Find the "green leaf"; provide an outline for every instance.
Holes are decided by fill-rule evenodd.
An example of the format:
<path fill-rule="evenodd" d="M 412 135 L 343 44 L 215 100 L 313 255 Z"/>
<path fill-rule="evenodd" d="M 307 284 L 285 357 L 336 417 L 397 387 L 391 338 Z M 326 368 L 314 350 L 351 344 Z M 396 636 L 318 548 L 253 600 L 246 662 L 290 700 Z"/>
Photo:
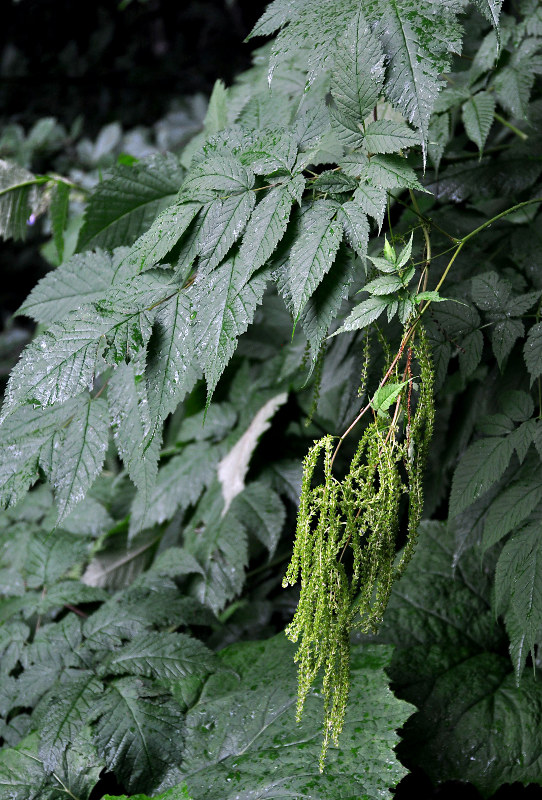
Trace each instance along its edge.
<path fill-rule="evenodd" d="M 495 577 L 496 611 L 501 613 L 510 605 L 517 621 L 526 637 L 529 650 L 533 650 L 535 642 L 540 641 L 542 606 L 542 547 L 539 534 L 539 520 L 536 523 L 528 526 L 513 536 L 503 549 L 497 564 Z"/>
<path fill-rule="evenodd" d="M 335 202 L 318 199 L 302 217 L 300 233 L 291 250 L 288 269 L 288 280 L 294 318 L 298 319 L 301 311 L 334 262 L 343 234 L 342 226 L 336 218 L 339 207 Z"/>
<path fill-rule="evenodd" d="M 25 239 L 27 231 L 27 226 L 37 212 L 39 199 L 36 185 L 40 182 L 32 173 L 17 165 L 4 160 L 0 159 L 0 237 L 7 239 L 12 238 L 16 240 Z"/>
<path fill-rule="evenodd" d="M 445 302 L 449 300 L 449 298 L 445 298 L 440 295 L 438 291 L 423 291 L 416 295 L 415 300 L 416 303 L 419 303 L 423 301 L 438 302 Z"/>
<path fill-rule="evenodd" d="M 421 191 L 426 191 L 419 182 L 413 169 L 411 168 L 403 157 L 396 155 L 374 155 L 370 160 L 364 172 L 365 179 L 372 185 L 379 188 L 387 189 L 406 188 L 417 189 Z"/>
<path fill-rule="evenodd" d="M 87 401 L 74 416 L 59 447 L 55 448 L 53 452 L 51 481 L 54 487 L 58 511 L 57 526 L 61 523 L 84 497 L 102 468 L 108 444 L 109 420 L 106 401 L 100 398 L 93 400 L 89 397 Z"/>
<path fill-rule="evenodd" d="M 237 495 L 232 502 L 232 512 L 247 529 L 249 533 L 258 538 L 268 550 L 271 558 L 275 553 L 286 518 L 286 510 L 280 496 L 262 482 L 253 482 Z"/>
<path fill-rule="evenodd" d="M 523 323 L 519 320 L 515 319 L 505 319 L 497 322 L 492 328 L 491 337 L 492 348 L 498 364 L 501 369 L 513 348 L 517 339 L 523 336 L 525 331 Z"/>
<path fill-rule="evenodd" d="M 196 314 L 194 322 L 194 339 L 197 356 L 206 378 L 209 400 L 212 395 L 220 377 L 235 350 L 238 337 L 246 331 L 263 296 L 267 282 L 266 273 L 259 272 L 250 278 L 250 269 L 238 256 L 229 260 L 216 269 L 206 278 L 196 279 L 191 294 L 192 303 Z"/>
<path fill-rule="evenodd" d="M 95 738 L 99 753 L 104 757 L 107 766 L 130 791 L 140 789 L 149 791 L 156 787 L 169 765 L 181 761 L 183 746 L 183 716 L 180 709 L 170 696 L 163 691 L 152 687 L 145 680 L 133 678 L 122 678 L 112 682 L 95 707 L 95 715 L 100 717 L 95 725 Z"/>
<path fill-rule="evenodd" d="M 449 505 L 450 511 L 450 516 L 454 516 L 470 505 L 489 489 L 503 474 L 509 463 L 513 450 L 513 444 L 510 438 L 496 438 L 482 439 L 471 444 L 461 458 L 455 470 L 453 479 Z"/>
<path fill-rule="evenodd" d="M 239 255 L 240 259 L 252 268 L 253 273 L 266 263 L 273 253 L 286 231 L 294 198 L 291 189 L 291 183 L 286 183 L 271 189 L 258 204 L 252 214 L 245 231 L 241 245 Z"/>
<path fill-rule="evenodd" d="M 129 246 L 148 228 L 159 213 L 172 203 L 182 181 L 183 171 L 176 157 L 170 154 L 164 155 L 156 154 L 139 161 L 132 166 L 118 165 L 112 170 L 111 176 L 99 183 L 90 195 L 85 211 L 83 225 L 80 231 L 77 246 L 78 252 L 99 246 L 109 249 L 119 246 Z"/>
<path fill-rule="evenodd" d="M 39 467 L 50 473 L 51 466 L 52 446 L 55 439 L 62 431 L 71 418 L 79 409 L 79 401 L 72 401 L 62 406 L 43 410 L 24 405 L 3 422 L 0 428 L 0 503 L 5 507 L 15 505 L 39 477 Z"/>
<path fill-rule="evenodd" d="M 387 199 L 387 192 L 384 188 L 361 183 L 356 190 L 354 194 L 353 201 L 357 203 L 364 212 L 375 219 L 378 225 L 379 231 L 382 226 L 386 209 Z"/>
<path fill-rule="evenodd" d="M 68 184 L 62 181 L 57 181 L 53 189 L 50 208 L 51 227 L 53 235 L 53 239 L 57 252 L 59 262 L 62 262 L 64 251 L 64 233 L 68 219 L 70 190 Z"/>
<path fill-rule="evenodd" d="M 179 192 L 179 199 L 183 201 L 193 201 L 204 202 L 215 199 L 218 193 L 225 195 L 230 195 L 234 193 L 239 193 L 243 195 L 251 189 L 254 183 L 254 174 L 239 162 L 236 158 L 226 155 L 211 154 L 191 169 Z"/>
<path fill-rule="evenodd" d="M 126 254 L 126 248 L 118 248 L 112 256 L 101 249 L 74 256 L 59 267 L 46 275 L 34 288 L 17 312 L 32 317 L 36 322 L 49 323 L 65 318 L 71 311 L 75 311 L 85 304 L 89 304 L 102 299 L 114 284 L 133 277 L 120 266 L 123 258 Z"/>
<path fill-rule="evenodd" d="M 116 364 L 127 356 L 132 357 L 144 347 L 150 336 L 157 305 L 177 288 L 167 283 L 165 277 L 159 271 L 145 273 L 119 289 L 113 289 L 102 301 L 84 306 L 68 315 L 63 322 L 54 323 L 46 332 L 36 338 L 25 350 L 19 362 L 11 374 L 3 409 L 3 418 L 19 405 L 27 403 L 45 406 L 63 402 L 92 387 L 96 374 L 103 368 L 102 355 L 107 344 L 106 358 Z"/>
<path fill-rule="evenodd" d="M 520 422 L 530 419 L 534 410 L 534 403 L 532 397 L 527 392 L 518 390 L 509 390 L 500 394 L 498 399 L 499 405 L 503 413 L 510 417 L 513 421 Z"/>
<path fill-rule="evenodd" d="M 370 153 L 378 153 L 382 154 L 395 153 L 405 148 L 411 147 L 420 144 L 420 138 L 418 134 L 403 123 L 390 120 L 377 120 L 370 123 L 365 130 L 364 143 L 365 149 Z"/>
<path fill-rule="evenodd" d="M 523 350 L 526 365 L 531 375 L 531 384 L 542 372 L 542 323 L 537 323 L 530 328 Z"/>
<path fill-rule="evenodd" d="M 444 50 L 438 40 L 446 36 L 445 9 L 439 15 L 431 16 L 431 3 L 416 4 L 407 0 L 384 1 L 378 5 L 381 16 L 377 28 L 388 62 L 385 89 L 386 96 L 401 112 L 405 118 L 419 130 L 425 155 L 428 138 L 429 121 L 439 90 L 439 73 L 444 70 L 439 68 L 435 50 Z M 453 31 L 446 48 L 453 49 Z M 448 63 L 445 57 L 442 62 Z"/>
<path fill-rule="evenodd" d="M 172 518 L 178 509 L 183 510 L 196 503 L 203 489 L 210 484 L 216 474 L 217 460 L 216 454 L 210 446 L 188 445 L 180 455 L 175 456 L 159 470 L 155 484 L 148 498 L 137 494 L 131 510 L 130 530 L 132 534 Z"/>
<path fill-rule="evenodd" d="M 335 60 L 331 89 L 333 98 L 340 112 L 352 118 L 354 123 L 360 125 L 376 104 L 381 94 L 384 81 L 384 56 L 378 38 L 374 36 L 360 6 L 353 17 L 338 45 Z"/>
<path fill-rule="evenodd" d="M 154 322 L 153 333 L 149 342 L 146 368 L 147 392 L 151 421 L 151 435 L 154 435 L 168 415 L 173 412 L 186 395 L 191 391 L 201 374 L 195 362 L 195 348 L 190 318 L 192 313 L 190 300 L 186 292 L 177 292 L 160 306 Z"/>
<path fill-rule="evenodd" d="M 387 411 L 396 400 L 404 387 L 409 383 L 409 379 L 399 383 L 388 383 L 378 389 L 375 393 L 371 401 L 371 405 L 374 410 L 383 412 Z"/>
<path fill-rule="evenodd" d="M 228 126 L 228 90 L 222 80 L 216 80 L 212 90 L 204 122 L 204 128 L 206 133 L 210 135 L 219 132 Z"/>
<path fill-rule="evenodd" d="M 133 268 L 133 272 L 146 270 L 157 264 L 161 263 L 176 244 L 201 209 L 201 203 L 193 202 L 178 202 L 166 208 L 158 215 L 149 229 L 138 238 L 124 258 L 122 264 Z"/>
<path fill-rule="evenodd" d="M 217 669 L 217 657 L 204 644 L 188 635 L 180 633 L 148 632 L 137 636 L 120 649 L 113 652 L 100 664 L 99 670 L 101 675 L 135 675 L 165 681 L 172 681 L 192 675 L 205 675 Z"/>
<path fill-rule="evenodd" d="M 215 201 L 203 224 L 199 239 L 200 266 L 207 273 L 214 269 L 224 258 L 232 246 L 242 233 L 253 211 L 256 198 L 255 193 L 250 190 L 239 194 L 235 194 L 222 200 Z"/>
<path fill-rule="evenodd" d="M 94 715 L 96 703 L 99 699 L 103 689 L 101 682 L 94 677 L 91 672 L 84 671 L 74 674 L 70 682 L 66 684 L 60 683 L 55 686 L 40 705 L 38 711 L 38 720 L 40 724 L 40 753 L 46 773 L 53 771 L 68 745 L 82 729 L 88 720 Z"/>
<path fill-rule="evenodd" d="M 532 474 L 532 464 L 528 475 L 508 486 L 491 504 L 485 522 L 483 540 L 483 550 L 487 549 L 499 541 L 510 532 L 517 529 L 539 503 L 542 495 L 542 477 L 536 471 Z"/>
<path fill-rule="evenodd" d="M 495 107 L 495 99 L 494 94 L 486 91 L 481 91 L 474 95 L 463 105 L 462 110 L 463 121 L 466 132 L 470 140 L 474 142 L 482 153 L 493 122 Z"/>
<path fill-rule="evenodd" d="M 480 11 L 493 26 L 498 35 L 499 32 L 499 18 L 503 0 L 474 0 L 474 2 Z"/>
<path fill-rule="evenodd" d="M 250 165 L 251 169 L 258 175 L 269 175 L 276 172 L 290 173 L 296 161 L 298 150 L 296 138 L 291 132 L 285 129 L 266 129 L 253 133 L 250 138 L 250 144 L 245 148 L 240 156 L 241 162 L 246 165 Z"/>
<path fill-rule="evenodd" d="M 14 748 L 3 747 L 0 751 L 0 797 L 4 800 L 40 800 L 44 787 L 46 776 L 38 752 L 38 744 L 39 738 L 35 732 L 26 737 Z"/>
<path fill-rule="evenodd" d="M 454 564 L 455 535 L 449 525 L 426 521 L 422 526 L 416 552 L 406 573 L 393 589 L 380 638 L 396 645 L 390 672 L 398 696 L 416 705 L 420 711 L 407 722 L 398 753 L 413 765 L 421 767 L 435 783 L 450 780 L 470 781 L 487 798 L 504 783 L 539 781 L 541 758 L 539 730 L 542 720 L 542 690 L 540 681 L 526 675 L 518 688 L 508 657 L 501 654 L 507 644 L 490 605 L 492 563 L 484 565 L 478 547 L 468 549 Z M 536 732 L 526 736 L 525 731 Z"/>
<path fill-rule="evenodd" d="M 369 225 L 366 214 L 356 202 L 351 200 L 341 205 L 338 216 L 338 219 L 342 222 L 346 239 L 359 257 L 364 259 L 367 253 L 367 248 L 369 236 Z"/>
<path fill-rule="evenodd" d="M 341 327 L 332 335 L 334 336 L 340 333 L 355 330 L 366 328 L 379 317 L 388 305 L 392 298 L 385 296 L 372 296 L 356 306 L 346 319 Z"/>
<path fill-rule="evenodd" d="M 186 750 L 178 774 L 186 783 L 190 792 L 201 800 L 214 800 L 218 795 L 224 800 L 247 799 L 251 796 L 286 797 L 316 796 L 328 800 L 338 796 L 384 798 L 405 772 L 392 752 L 398 738 L 395 731 L 404 721 L 410 710 L 407 705 L 396 700 L 389 691 L 384 670 L 389 658 L 388 649 L 372 644 L 354 646 L 351 661 L 351 699 L 339 748 L 330 748 L 324 773 L 318 771 L 318 757 L 321 736 L 322 700 L 315 694 L 309 694 L 301 723 L 295 724 L 296 670 L 293 660 L 293 648 L 282 634 L 268 641 L 236 644 L 219 654 L 225 666 L 233 671 L 231 676 L 222 673 L 222 679 L 209 678 L 196 706 L 188 712 L 186 722 Z"/>
<path fill-rule="evenodd" d="M 403 282 L 397 274 L 388 274 L 375 279 L 364 285 L 363 290 L 373 295 L 379 296 L 392 294 L 402 289 L 403 287 Z"/>

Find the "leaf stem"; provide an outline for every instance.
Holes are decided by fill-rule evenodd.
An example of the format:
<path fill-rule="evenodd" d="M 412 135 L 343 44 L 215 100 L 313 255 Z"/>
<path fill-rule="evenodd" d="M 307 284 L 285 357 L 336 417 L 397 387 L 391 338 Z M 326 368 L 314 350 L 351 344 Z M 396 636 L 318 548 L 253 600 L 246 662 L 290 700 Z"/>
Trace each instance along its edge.
<path fill-rule="evenodd" d="M 517 136 L 523 141 L 525 141 L 528 139 L 528 135 L 519 129 L 504 118 L 498 113 L 494 112 L 494 117 L 499 123 L 508 128 Z"/>

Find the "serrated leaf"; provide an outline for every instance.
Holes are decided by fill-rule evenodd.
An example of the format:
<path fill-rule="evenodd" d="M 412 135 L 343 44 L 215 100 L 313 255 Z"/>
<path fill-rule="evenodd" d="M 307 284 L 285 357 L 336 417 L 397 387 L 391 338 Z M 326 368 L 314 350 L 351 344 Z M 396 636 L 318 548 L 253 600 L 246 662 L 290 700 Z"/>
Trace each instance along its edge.
<path fill-rule="evenodd" d="M 364 147 L 369 153 L 380 154 L 396 153 L 405 148 L 411 147 L 420 144 L 420 136 L 404 123 L 388 120 L 377 120 L 370 123 L 365 130 L 364 143 Z"/>
<path fill-rule="evenodd" d="M 507 281 L 500 278 L 495 271 L 490 271 L 477 276 L 472 279 L 472 296 L 474 301 L 479 308 L 485 311 L 499 311 L 506 309 L 511 292 L 511 286 Z"/>
<path fill-rule="evenodd" d="M 528 419 L 532 416 L 534 409 L 534 403 L 532 397 L 527 392 L 518 390 L 509 390 L 500 394 L 498 399 L 499 405 L 503 413 L 510 417 L 513 421 L 522 422 Z"/>
<path fill-rule="evenodd" d="M 337 107 L 342 114 L 352 117 L 355 123 L 360 124 L 375 105 L 381 94 L 384 78 L 384 55 L 377 37 L 373 34 L 360 6 L 352 19 L 338 45 L 333 72 L 331 91 Z"/>
<path fill-rule="evenodd" d="M 366 214 L 374 218 L 378 225 L 379 231 L 382 226 L 386 209 L 387 199 L 387 192 L 384 188 L 361 183 L 356 190 L 354 194 L 353 201 L 357 203 Z"/>
<path fill-rule="evenodd" d="M 126 248 L 118 248 L 112 256 L 99 248 L 94 252 L 87 252 L 73 257 L 39 281 L 17 312 L 31 317 L 38 322 L 47 323 L 62 319 L 85 304 L 91 303 L 101 299 L 114 284 L 132 276 L 119 266 L 126 253 Z"/>
<path fill-rule="evenodd" d="M 266 263 L 283 237 L 287 227 L 294 198 L 290 189 L 290 184 L 286 183 L 271 189 L 254 209 L 244 233 L 238 257 L 255 271 Z"/>
<path fill-rule="evenodd" d="M 133 678 L 122 678 L 112 682 L 95 707 L 95 714 L 100 716 L 95 726 L 95 737 L 98 750 L 105 760 L 107 766 L 130 791 L 140 789 L 149 791 L 157 785 L 170 764 L 180 761 L 183 747 L 183 716 L 180 709 L 170 696 L 161 690 L 153 688 L 144 680 Z"/>
<path fill-rule="evenodd" d="M 294 318 L 298 319 L 301 311 L 335 260 L 342 238 L 343 232 L 341 224 L 335 219 L 339 208 L 336 203 L 324 200 L 317 200 L 302 218 L 300 233 L 291 250 L 288 267 L 288 281 Z"/>
<path fill-rule="evenodd" d="M 492 348 L 498 364 L 501 370 L 506 359 L 512 350 L 517 339 L 523 336 L 525 329 L 523 324 L 520 320 L 514 319 L 506 319 L 497 322 L 492 328 L 491 337 Z"/>
<path fill-rule="evenodd" d="M 183 183 L 178 198 L 183 201 L 190 201 L 205 202 L 217 197 L 217 193 L 228 195 L 239 192 L 244 195 L 254 185 L 254 176 L 251 170 L 242 165 L 238 159 L 228 155 L 211 154 L 192 169 Z"/>
<path fill-rule="evenodd" d="M 429 121 L 439 90 L 439 74 L 448 60 L 442 52 L 453 48 L 453 19 L 447 19 L 445 9 L 440 17 L 434 16 L 434 6 L 428 3 L 419 4 L 392 0 L 381 3 L 379 10 L 381 15 L 377 28 L 385 54 L 388 59 L 385 93 L 389 100 L 400 110 L 404 117 L 420 131 L 425 158 Z M 448 35 L 450 40 L 446 43 L 442 42 Z M 447 24 L 452 27 L 447 31 Z"/>
<path fill-rule="evenodd" d="M 384 669 L 389 659 L 388 648 L 372 644 L 354 646 L 351 664 L 351 699 L 339 748 L 330 748 L 324 773 L 318 771 L 318 756 L 321 734 L 322 700 L 314 694 L 309 695 L 301 722 L 295 725 L 296 671 L 293 661 L 293 648 L 281 634 L 269 641 L 236 644 L 222 651 L 221 660 L 234 674 L 219 681 L 212 676 L 206 683 L 197 706 L 188 712 L 185 756 L 180 769 L 180 778 L 185 780 L 190 792 L 202 800 L 248 798 L 252 794 L 271 797 L 298 797 L 314 795 L 323 798 L 367 796 L 384 800 L 390 787 L 400 779 L 404 770 L 392 754 L 397 739 L 396 730 L 411 710 L 408 705 L 398 703 L 389 691 Z M 236 777 L 232 784 L 225 779 L 233 769 Z M 359 724 L 361 719 L 370 720 L 370 725 Z M 364 755 L 362 763 L 356 755 L 362 751 Z"/>
<path fill-rule="evenodd" d="M 224 129 L 228 123 L 228 90 L 222 80 L 216 80 L 211 93 L 207 110 L 204 122 L 204 129 L 207 134 L 214 134 Z"/>
<path fill-rule="evenodd" d="M 286 517 L 286 510 L 279 495 L 261 482 L 255 482 L 249 484 L 242 492 L 235 497 L 232 506 L 232 512 L 246 527 L 249 533 L 258 538 L 267 549 L 270 557 L 274 555 Z"/>
<path fill-rule="evenodd" d="M 487 549 L 498 542 L 522 523 L 539 503 L 542 496 L 542 477 L 535 472 L 508 486 L 493 502 L 489 508 L 484 527 L 483 542 L 483 550 Z"/>
<path fill-rule="evenodd" d="M 34 482 L 39 478 L 39 466 L 50 471 L 52 443 L 79 407 L 78 401 L 70 402 L 59 408 L 35 409 L 29 406 L 22 406 L 0 425 L 0 502 L 5 507 L 12 506 L 20 500 Z"/>
<path fill-rule="evenodd" d="M 477 145 L 480 153 L 482 153 L 494 119 L 495 103 L 495 99 L 494 94 L 486 91 L 481 91 L 470 98 L 462 107 L 462 114 L 464 126 L 469 139 Z"/>
<path fill-rule="evenodd" d="M 53 452 L 51 480 L 54 488 L 58 512 L 57 525 L 61 523 L 84 497 L 102 468 L 108 444 L 109 420 L 106 400 L 100 398 L 93 400 L 89 397 L 87 401 L 73 417 L 60 444 Z"/>
<path fill-rule="evenodd" d="M 360 258 L 364 259 L 367 253 L 367 248 L 369 236 L 369 225 L 366 214 L 361 208 L 359 204 L 351 200 L 341 205 L 338 217 L 342 222 L 346 238 L 348 242 Z"/>
<path fill-rule="evenodd" d="M 127 356 L 133 356 L 144 347 L 150 336 L 157 305 L 177 288 L 168 284 L 163 274 L 147 272 L 118 289 L 114 289 L 102 300 L 70 313 L 63 322 L 54 323 L 46 332 L 36 338 L 25 350 L 19 362 L 12 372 L 2 413 L 3 419 L 19 405 L 31 403 L 44 406 L 65 402 L 85 390 L 91 388 L 97 373 L 103 368 L 101 357 L 107 345 L 106 357 L 115 364 Z"/>
<path fill-rule="evenodd" d="M 530 328 L 523 350 L 526 365 L 531 375 L 531 384 L 542 372 L 542 323 L 537 323 Z"/>
<path fill-rule="evenodd" d="M 474 0 L 474 2 L 480 11 L 493 26 L 498 36 L 499 30 L 499 18 L 503 0 Z"/>
<path fill-rule="evenodd" d="M 445 523 L 422 523 L 419 542 L 409 569 L 393 591 L 380 638 L 397 645 L 390 671 L 397 695 L 417 704 L 419 712 L 408 721 L 400 751 L 409 762 L 423 768 L 434 781 L 459 780 L 472 782 L 484 797 L 490 797 L 504 783 L 537 781 L 540 769 L 540 731 L 542 693 L 539 680 L 526 675 L 518 688 L 508 655 L 504 655 L 506 640 L 490 606 L 492 562 L 482 564 L 481 551 L 476 547 L 469 548 L 453 566 L 454 533 Z M 524 736 L 526 730 L 538 732 L 533 736 Z"/>
<path fill-rule="evenodd" d="M 247 191 L 242 193 L 233 195 L 222 200 L 215 201 L 204 222 L 201 231 L 199 240 L 200 266 L 207 272 L 213 270 L 223 259 L 242 233 L 253 211 L 256 199 L 254 191 Z"/>
<path fill-rule="evenodd" d="M 136 637 L 120 649 L 113 652 L 100 664 L 100 675 L 135 675 L 163 681 L 172 681 L 192 675 L 205 675 L 215 671 L 217 666 L 216 655 L 201 642 L 186 634 L 179 633 L 147 632 Z"/>
<path fill-rule="evenodd" d="M 90 195 L 85 211 L 83 225 L 79 234 L 77 250 L 81 251 L 99 246 L 109 249 L 122 245 L 131 245 L 151 224 L 159 212 L 171 204 L 179 188 L 184 173 L 176 157 L 170 154 L 164 155 L 156 154 L 139 161 L 134 166 L 117 165 L 112 172 L 111 176 L 99 183 Z"/>
<path fill-rule="evenodd" d="M 160 445 L 160 437 L 154 437 L 147 444 L 147 438 L 152 429 L 152 422 L 149 410 L 146 385 L 144 378 L 144 364 L 140 360 L 125 364 L 121 364 L 113 374 L 108 385 L 108 399 L 113 433 L 119 454 L 133 482 L 137 486 L 142 503 L 147 504 L 157 475 L 157 463 Z"/>
<path fill-rule="evenodd" d="M 450 516 L 454 516 L 470 505 L 483 494 L 501 477 L 508 465 L 513 451 L 513 444 L 509 437 L 501 438 L 496 437 L 477 441 L 470 445 L 458 463 L 454 473 L 450 498 Z"/>
<path fill-rule="evenodd" d="M 64 231 L 66 227 L 68 219 L 70 189 L 67 183 L 58 180 L 55 185 L 52 193 L 50 209 L 51 227 L 53 235 L 53 239 L 57 252 L 59 262 L 61 263 L 63 259 L 64 247 Z"/>
<path fill-rule="evenodd" d="M 349 331 L 362 329 L 366 327 L 376 320 L 383 312 L 390 302 L 391 298 L 384 296 L 372 296 L 356 306 L 346 319 L 341 327 L 332 335 L 334 336 L 340 333 Z"/>
<path fill-rule="evenodd" d="M 267 275 L 261 271 L 250 277 L 250 270 L 238 256 L 229 260 L 216 269 L 206 278 L 196 279 L 191 294 L 192 303 L 196 313 L 194 324 L 194 338 L 197 357 L 206 377 L 209 399 L 212 395 L 220 377 L 235 350 L 238 337 L 245 331 L 252 320 L 255 311 L 262 299 L 267 282 Z"/>
<path fill-rule="evenodd" d="M 296 138 L 288 129 L 265 129 L 252 134 L 250 143 L 242 152 L 240 159 L 243 164 L 248 164 L 257 175 L 269 175 L 278 171 L 290 173 L 296 161 L 298 149 Z"/>
<path fill-rule="evenodd" d="M 16 164 L 0 159 L 0 237 L 7 239 L 12 238 L 16 240 L 25 238 L 29 222 L 33 220 L 33 214 L 37 209 L 39 200 L 36 185 L 38 181 L 32 173 Z"/>
<path fill-rule="evenodd" d="M 195 504 L 204 488 L 210 484 L 216 474 L 217 460 L 214 450 L 208 445 L 188 445 L 183 449 L 182 453 L 172 458 L 165 466 L 161 467 L 149 497 L 145 498 L 139 494 L 135 498 L 131 511 L 130 530 L 132 534 L 144 528 L 148 528 L 172 518 L 179 509 L 186 509 L 190 504 Z"/>
<path fill-rule="evenodd" d="M 400 383 L 388 383 L 378 389 L 372 397 L 371 404 L 374 410 L 383 412 L 388 410 L 395 401 L 396 401 L 402 390 L 409 382 L 409 379 Z"/>
<path fill-rule="evenodd" d="M 355 260 L 340 250 L 331 271 L 324 278 L 307 303 L 300 316 L 300 323 L 310 344 L 313 365 L 317 358 L 323 341 L 344 300 L 348 295 L 348 291 L 355 273 L 356 265 Z"/>
<path fill-rule="evenodd" d="M 377 278 L 364 285 L 363 290 L 377 296 L 393 294 L 403 288 L 403 282 L 397 274 L 389 274 Z"/>
<path fill-rule="evenodd" d="M 46 772 L 52 772 L 69 744 L 93 715 L 95 706 L 103 690 L 103 684 L 90 672 L 80 672 L 67 684 L 59 684 L 48 694 L 46 700 L 39 706 L 40 736 L 40 754 Z"/>
<path fill-rule="evenodd" d="M 376 154 L 370 159 L 364 173 L 365 178 L 372 186 L 383 189 L 410 188 L 425 191 L 419 182 L 413 169 L 411 168 L 403 157 L 396 155 L 380 155 Z"/>
<path fill-rule="evenodd" d="M 128 268 L 132 267 L 134 272 L 146 270 L 157 264 L 161 263 L 176 244 L 201 209 L 201 203 L 193 202 L 178 202 L 166 208 L 158 215 L 149 229 L 138 238 L 124 258 L 122 263 Z"/>
<path fill-rule="evenodd" d="M 147 382 L 147 394 L 151 419 L 153 424 L 151 431 L 153 435 L 168 415 L 174 411 L 187 393 L 191 391 L 201 374 L 195 363 L 193 334 L 190 323 L 191 307 L 189 298 L 185 292 L 179 292 L 162 304 L 156 316 L 152 335 L 148 346 L 147 365 L 145 373 Z"/>
<path fill-rule="evenodd" d="M 536 524 L 527 527 L 513 536 L 503 549 L 498 561 L 495 576 L 496 609 L 499 614 L 510 604 L 515 616 L 526 635 L 528 647 L 532 650 L 541 633 L 542 601 L 542 548 L 538 532 L 540 527 Z"/>
<path fill-rule="evenodd" d="M 38 746 L 39 738 L 36 732 L 26 737 L 14 748 L 3 747 L 0 751 L 0 797 L 4 800 L 39 800 L 42 796 L 46 776 L 38 752 Z"/>

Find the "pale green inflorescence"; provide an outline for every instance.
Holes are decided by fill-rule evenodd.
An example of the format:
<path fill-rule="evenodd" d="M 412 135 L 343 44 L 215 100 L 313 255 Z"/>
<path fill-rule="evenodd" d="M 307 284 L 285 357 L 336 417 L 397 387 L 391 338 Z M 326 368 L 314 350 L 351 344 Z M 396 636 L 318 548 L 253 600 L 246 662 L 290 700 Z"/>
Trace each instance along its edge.
<path fill-rule="evenodd" d="M 300 642 L 295 658 L 299 665 L 298 720 L 301 715 L 307 694 L 321 670 L 325 715 L 324 735 L 320 763 L 322 769 L 331 739 L 337 746 L 346 710 L 349 686 L 350 631 L 355 627 L 367 633 L 378 629 L 388 602 L 393 584 L 401 575 L 413 553 L 423 505 L 423 472 L 434 419 L 433 370 L 425 331 L 419 325 L 407 359 L 406 370 L 411 371 L 411 359 L 416 361 L 419 371 L 415 412 L 411 414 L 412 382 L 397 402 L 402 415 L 375 414 L 363 433 L 346 475 L 341 481 L 333 475 L 334 437 L 328 435 L 315 442 L 305 458 L 295 541 L 292 558 L 283 582 L 284 586 L 302 583 L 298 607 L 286 634 L 294 642 Z M 395 556 L 402 494 L 407 494 L 409 504 L 407 540 L 398 563 Z M 313 486 L 315 473 L 323 459 L 323 481 Z M 344 556 L 349 551 L 348 568 Z"/>

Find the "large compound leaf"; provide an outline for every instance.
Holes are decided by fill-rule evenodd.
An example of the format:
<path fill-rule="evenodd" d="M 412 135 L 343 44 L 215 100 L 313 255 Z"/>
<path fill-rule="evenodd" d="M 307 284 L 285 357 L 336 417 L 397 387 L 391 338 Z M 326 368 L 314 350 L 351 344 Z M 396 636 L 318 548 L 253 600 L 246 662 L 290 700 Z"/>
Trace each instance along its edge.
<path fill-rule="evenodd" d="M 223 664 L 234 672 L 209 678 L 197 704 L 186 716 L 186 752 L 178 773 L 197 800 L 247 800 L 255 798 L 317 797 L 321 800 L 334 800 L 339 797 L 389 798 L 389 788 L 395 785 L 405 772 L 394 756 L 393 749 L 398 739 L 396 732 L 410 713 L 410 707 L 394 698 L 388 688 L 385 671 L 390 655 L 388 648 L 374 645 L 355 646 L 352 653 L 350 702 L 339 748 L 330 748 L 324 772 L 320 774 L 318 764 L 322 733 L 322 700 L 316 693 L 309 694 L 300 725 L 295 723 L 296 687 L 296 670 L 293 660 L 294 648 L 282 633 L 272 640 L 233 645 L 220 653 Z"/>
<path fill-rule="evenodd" d="M 506 641 L 490 606 L 490 577 L 492 565 L 483 565 L 479 547 L 469 549 L 453 564 L 455 543 L 453 530 L 442 523 L 423 523 L 418 548 L 406 574 L 395 586 L 384 620 L 382 639 L 396 645 L 391 672 L 397 694 L 418 707 L 419 711 L 406 725 L 399 755 L 411 766 L 420 765 L 435 782 L 450 780 L 471 781 L 487 798 L 503 783 L 540 781 L 541 770 L 542 690 L 540 681 L 527 672 L 517 687 L 510 659 L 502 653 Z"/>
<path fill-rule="evenodd" d="M 69 313 L 62 322 L 57 322 L 28 345 L 11 375 L 2 412 L 3 418 L 19 405 L 30 404 L 45 406 L 64 402 L 92 386 L 97 373 L 103 368 L 102 354 L 111 363 L 118 363 L 127 357 L 133 357 L 143 348 L 150 337 L 157 306 L 179 288 L 168 283 L 166 274 L 159 270 L 139 275 L 130 282 L 112 288 L 102 300 L 82 307 Z"/>
<path fill-rule="evenodd" d="M 132 166 L 117 165 L 110 177 L 99 183 L 92 193 L 87 204 L 77 246 L 79 251 L 101 246 L 110 249 L 122 245 L 131 245 L 151 224 L 158 213 L 172 202 L 181 184 L 183 171 L 174 155 L 156 154 Z"/>
<path fill-rule="evenodd" d="M 461 458 L 455 470 L 450 498 L 450 515 L 454 516 L 469 506 L 483 494 L 501 477 L 508 465 L 514 449 L 512 438 L 491 437 L 479 440 L 470 445 Z"/>
<path fill-rule="evenodd" d="M 183 717 L 179 707 L 167 693 L 151 687 L 145 680 L 134 678 L 122 678 L 112 682 L 96 706 L 95 713 L 101 715 L 95 727 L 95 733 L 98 750 L 103 756 L 107 766 L 130 791 L 139 789 L 149 791 L 156 787 L 169 765 L 181 761 L 183 746 Z"/>

